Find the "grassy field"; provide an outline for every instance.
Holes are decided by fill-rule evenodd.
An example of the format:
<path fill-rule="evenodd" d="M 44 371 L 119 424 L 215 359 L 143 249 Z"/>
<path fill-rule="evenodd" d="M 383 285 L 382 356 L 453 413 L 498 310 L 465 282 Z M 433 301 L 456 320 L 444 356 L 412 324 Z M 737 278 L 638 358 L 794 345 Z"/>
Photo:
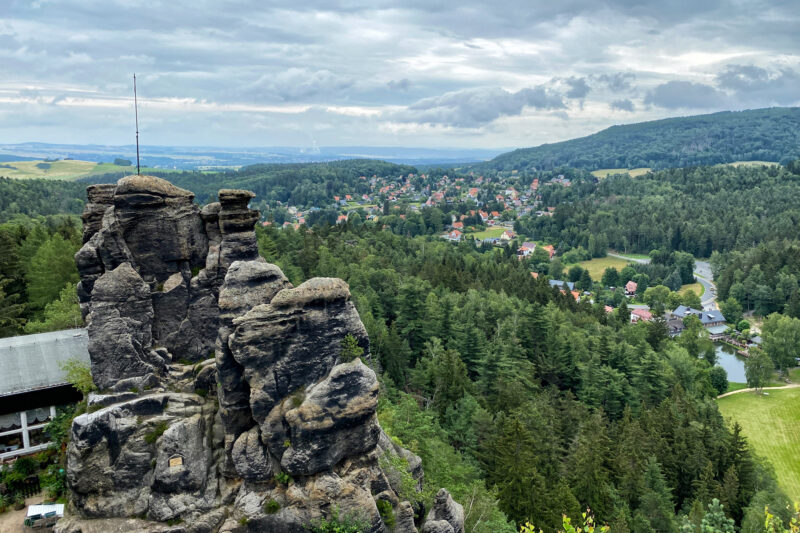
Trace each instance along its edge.
<path fill-rule="evenodd" d="M 738 161 L 719 165 L 717 166 L 727 166 L 725 165 L 737 167 L 744 166 L 765 166 L 763 165 L 770 166 L 777 165 L 780 163 L 765 161 Z"/>
<path fill-rule="evenodd" d="M 626 173 L 632 177 L 635 177 L 643 175 L 651 171 L 651 168 L 641 167 L 643 168 L 627 169 L 622 168 L 612 169 L 599 169 L 591 172 L 591 174 L 599 178 L 604 178 L 610 175 L 621 174 L 626 174 Z"/>
<path fill-rule="evenodd" d="M 505 228 L 499 227 L 492 227 L 482 231 L 471 234 L 474 238 L 480 240 L 488 238 L 499 238 L 505 230 Z"/>
<path fill-rule="evenodd" d="M 692 284 L 683 285 L 679 291 L 681 294 L 686 292 L 690 290 L 694 291 L 698 296 L 702 297 L 704 293 L 704 287 L 701 283 L 697 282 Z"/>
<path fill-rule="evenodd" d="M 588 270 L 591 277 L 594 281 L 600 281 L 605 270 L 607 268 L 613 267 L 620 271 L 629 264 L 629 261 L 615 257 L 598 258 L 578 263 L 581 267 Z"/>
<path fill-rule="evenodd" d="M 779 484 L 793 501 L 800 500 L 800 462 L 797 457 L 797 452 L 800 447 L 800 389 L 770 390 L 768 396 L 757 396 L 751 393 L 740 393 L 717 400 L 720 410 L 728 421 L 736 421 L 742 426 L 743 432 L 757 453 L 767 458 L 774 466 Z"/>
<path fill-rule="evenodd" d="M 71 180 L 90 175 L 114 172 L 129 171 L 135 174 L 135 167 L 131 166 L 123 167 L 108 163 L 100 163 L 78 160 L 62 160 L 50 162 L 39 160 L 31 161 L 17 161 L 0 163 L 0 176 L 21 179 L 40 178 L 58 180 Z"/>
<path fill-rule="evenodd" d="M 743 383 L 729 382 L 728 385 L 728 389 L 727 387 L 726 392 L 731 392 L 747 388 L 747 384 Z"/>

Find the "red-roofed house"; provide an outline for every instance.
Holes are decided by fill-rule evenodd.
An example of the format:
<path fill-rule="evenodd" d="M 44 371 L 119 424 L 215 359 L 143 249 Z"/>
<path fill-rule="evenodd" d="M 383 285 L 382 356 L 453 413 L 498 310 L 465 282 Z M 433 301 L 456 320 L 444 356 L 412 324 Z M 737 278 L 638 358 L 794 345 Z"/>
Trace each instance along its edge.
<path fill-rule="evenodd" d="M 337 224 L 342 224 L 346 222 L 347 220 L 347 215 L 339 215 L 337 219 Z"/>
<path fill-rule="evenodd" d="M 626 295 L 630 296 L 635 294 L 637 290 L 637 283 L 633 281 L 628 281 L 625 286 L 625 291 Z"/>
<path fill-rule="evenodd" d="M 531 276 L 535 279 L 538 279 L 539 275 L 539 273 L 537 272 L 530 272 Z"/>
<path fill-rule="evenodd" d="M 518 254 L 524 257 L 529 255 L 535 250 L 536 244 L 533 242 L 524 242 L 518 249 Z"/>
<path fill-rule="evenodd" d="M 516 233 L 511 230 L 506 230 L 501 234 L 500 239 L 505 241 L 509 241 L 516 237 Z"/>
<path fill-rule="evenodd" d="M 640 321 L 651 321 L 653 317 L 651 312 L 647 310 L 638 308 L 631 311 L 631 324 Z"/>
<path fill-rule="evenodd" d="M 476 198 L 478 194 L 479 190 L 478 188 L 470 188 L 468 192 L 468 195 L 473 198 Z"/>
<path fill-rule="evenodd" d="M 555 252 L 554 246 L 552 245 L 545 245 L 547 246 L 543 246 L 543 249 L 547 251 L 549 255 L 549 258 L 552 258 L 554 256 Z"/>
<path fill-rule="evenodd" d="M 463 229 L 464 227 L 464 226 L 463 222 L 459 222 L 454 222 L 451 226 L 455 229 Z"/>
<path fill-rule="evenodd" d="M 462 234 L 459 230 L 456 229 L 447 234 L 446 238 L 452 242 L 456 242 L 460 241 Z"/>

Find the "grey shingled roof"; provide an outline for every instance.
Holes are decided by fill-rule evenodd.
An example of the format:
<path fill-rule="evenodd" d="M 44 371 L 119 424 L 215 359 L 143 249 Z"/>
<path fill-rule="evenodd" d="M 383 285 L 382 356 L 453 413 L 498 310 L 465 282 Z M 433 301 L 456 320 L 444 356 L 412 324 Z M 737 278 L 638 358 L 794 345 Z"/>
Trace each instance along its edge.
<path fill-rule="evenodd" d="M 65 373 L 60 369 L 60 363 L 75 358 L 88 364 L 90 360 L 88 352 L 88 337 L 85 329 L 71 329 L 59 331 L 0 339 L 0 397 L 67 384 Z"/>

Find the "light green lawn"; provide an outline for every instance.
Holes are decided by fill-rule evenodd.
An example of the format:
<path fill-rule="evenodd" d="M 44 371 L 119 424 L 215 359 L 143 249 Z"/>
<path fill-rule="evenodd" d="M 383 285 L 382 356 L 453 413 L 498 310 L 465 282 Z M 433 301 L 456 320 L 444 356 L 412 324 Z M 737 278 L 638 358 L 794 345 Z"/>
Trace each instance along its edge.
<path fill-rule="evenodd" d="M 747 384 L 743 383 L 729 382 L 728 385 L 728 389 L 727 387 L 726 392 L 731 392 L 742 389 L 747 388 Z"/>
<path fill-rule="evenodd" d="M 690 290 L 694 291 L 699 297 L 702 297 L 704 293 L 704 287 L 701 283 L 697 282 L 692 284 L 683 285 L 679 291 L 680 295 Z"/>
<path fill-rule="evenodd" d="M 488 238 L 499 238 L 505 230 L 505 228 L 499 227 L 492 227 L 485 230 L 471 234 L 474 238 L 480 240 Z"/>
<path fill-rule="evenodd" d="M 16 161 L 0 163 L 0 176 L 21 179 L 40 178 L 58 180 L 72 180 L 90 175 L 126 171 L 135 173 L 135 166 L 124 167 L 108 163 L 100 163 L 78 160 L 62 160 L 51 162 L 39 160 L 31 161 Z M 39 168 L 36 164 L 49 164 L 49 168 Z"/>
<path fill-rule="evenodd" d="M 721 164 L 716 166 L 732 166 L 736 167 L 745 166 L 774 166 L 780 164 L 776 162 L 762 161 L 736 161 L 736 162 Z"/>
<path fill-rule="evenodd" d="M 756 452 L 769 460 L 774 467 L 779 484 L 793 501 L 800 500 L 800 463 L 797 453 L 800 448 L 800 389 L 770 390 L 768 396 L 759 396 L 752 393 L 740 393 L 717 400 L 720 410 L 727 420 L 738 422 L 742 427 L 743 432 Z"/>
<path fill-rule="evenodd" d="M 620 168 L 612 169 L 599 169 L 591 172 L 591 174 L 599 178 L 604 178 L 610 175 L 623 174 L 627 174 L 633 177 L 641 176 L 651 171 L 651 168 L 642 167 L 641 168 L 629 169 Z"/>
<path fill-rule="evenodd" d="M 595 281 L 600 281 L 606 268 L 615 268 L 620 271 L 627 266 L 630 262 L 626 260 L 615 257 L 608 256 L 603 258 L 597 258 L 577 263 L 583 268 L 589 271 L 591 278 Z"/>

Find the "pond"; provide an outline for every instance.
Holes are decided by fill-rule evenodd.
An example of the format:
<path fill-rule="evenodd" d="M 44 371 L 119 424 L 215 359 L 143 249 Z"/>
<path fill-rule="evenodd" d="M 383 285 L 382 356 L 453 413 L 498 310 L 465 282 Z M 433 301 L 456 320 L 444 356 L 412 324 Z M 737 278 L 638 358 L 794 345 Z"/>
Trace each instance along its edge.
<path fill-rule="evenodd" d="M 744 359 L 736 354 L 736 350 L 732 347 L 728 345 L 720 343 L 715 343 L 715 348 L 718 360 L 717 364 L 725 369 L 727 373 L 728 381 L 736 383 L 746 383 Z"/>

